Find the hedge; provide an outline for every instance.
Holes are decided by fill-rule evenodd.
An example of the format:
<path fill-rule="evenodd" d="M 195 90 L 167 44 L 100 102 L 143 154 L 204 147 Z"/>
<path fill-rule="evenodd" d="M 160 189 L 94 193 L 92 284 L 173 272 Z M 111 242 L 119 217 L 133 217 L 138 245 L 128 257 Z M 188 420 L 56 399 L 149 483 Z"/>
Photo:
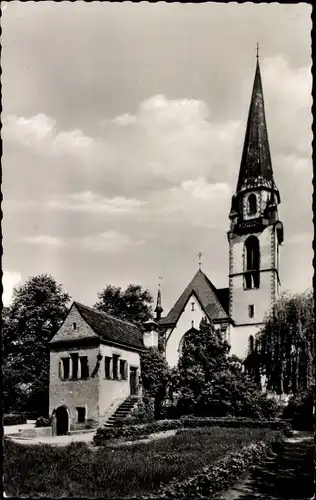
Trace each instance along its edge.
<path fill-rule="evenodd" d="M 239 417 L 225 417 L 221 418 L 203 417 L 184 417 L 178 420 L 161 420 L 146 424 L 140 425 L 134 425 L 119 427 L 99 427 L 96 432 L 93 438 L 93 442 L 95 446 L 101 446 L 106 444 L 108 440 L 127 438 L 132 440 L 142 436 L 164 431 L 189 428 L 212 427 L 212 426 L 238 428 L 242 427 L 251 428 L 269 428 L 273 430 L 282 430 L 290 428 L 289 422 L 277 419 L 271 420 L 256 420 Z"/>
<path fill-rule="evenodd" d="M 50 427 L 52 419 L 50 418 L 46 418 L 42 416 L 36 419 L 36 423 L 35 427 Z"/>
<path fill-rule="evenodd" d="M 25 424 L 27 423 L 27 419 L 25 414 L 7 414 L 3 416 L 3 425 L 20 425 Z"/>
<path fill-rule="evenodd" d="M 167 498 L 180 500 L 185 499 L 208 499 L 212 496 L 232 486 L 240 477 L 248 469 L 263 458 L 270 449 L 269 442 L 260 441 L 259 443 L 253 443 L 243 447 L 239 452 L 233 452 L 221 459 L 211 466 L 206 467 L 197 473 L 184 480 L 175 479 L 162 487 L 155 493 L 151 495 L 144 495 L 139 498 L 144 499 L 150 499 Z"/>

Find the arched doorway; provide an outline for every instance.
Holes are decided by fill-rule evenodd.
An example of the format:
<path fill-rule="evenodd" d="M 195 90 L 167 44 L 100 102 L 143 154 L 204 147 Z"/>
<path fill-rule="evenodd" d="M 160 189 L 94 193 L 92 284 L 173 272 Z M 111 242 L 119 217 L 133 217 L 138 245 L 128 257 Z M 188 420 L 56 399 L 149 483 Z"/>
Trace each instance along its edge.
<path fill-rule="evenodd" d="M 63 435 L 67 434 L 69 426 L 69 418 L 67 409 L 65 406 L 61 406 L 56 409 L 55 415 L 56 419 L 56 434 L 59 435 Z"/>

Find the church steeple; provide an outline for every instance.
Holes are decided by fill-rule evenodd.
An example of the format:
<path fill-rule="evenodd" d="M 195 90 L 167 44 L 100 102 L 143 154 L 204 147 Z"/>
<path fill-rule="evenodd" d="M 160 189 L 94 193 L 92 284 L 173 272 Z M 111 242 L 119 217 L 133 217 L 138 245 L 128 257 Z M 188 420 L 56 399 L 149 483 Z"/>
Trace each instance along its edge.
<path fill-rule="evenodd" d="M 268 136 L 265 113 L 263 92 L 258 52 L 257 57 L 255 75 L 247 123 L 239 174 L 236 193 L 250 189 L 267 188 L 274 191 L 278 196 L 278 191 L 274 183 Z"/>
<path fill-rule="evenodd" d="M 262 225 L 266 226 L 278 220 L 277 207 L 280 202 L 280 197 L 278 189 L 274 181 L 266 121 L 262 83 L 259 60 L 258 47 L 255 74 L 247 122 L 236 192 L 232 199 L 231 210 L 229 216 L 231 220 L 231 229 L 239 230 L 250 229 L 248 220 L 252 220 L 251 225 L 253 231 L 254 225 L 258 225 L 258 230 Z"/>
<path fill-rule="evenodd" d="M 278 206 L 280 202 L 280 195 L 274 181 L 265 114 L 264 100 L 258 52 L 255 73 L 240 167 L 236 192 L 232 198 L 231 210 L 229 216 L 231 223 L 228 233 L 229 251 L 229 262 L 230 316 L 234 319 L 236 331 L 240 329 L 238 335 L 232 337 L 232 352 L 237 352 L 237 348 L 234 344 L 236 338 L 236 344 L 245 340 L 245 349 L 247 336 L 252 336 L 264 323 L 264 318 L 274 304 L 279 291 L 280 282 L 279 275 L 280 246 L 283 241 L 283 227 L 278 215 Z"/>

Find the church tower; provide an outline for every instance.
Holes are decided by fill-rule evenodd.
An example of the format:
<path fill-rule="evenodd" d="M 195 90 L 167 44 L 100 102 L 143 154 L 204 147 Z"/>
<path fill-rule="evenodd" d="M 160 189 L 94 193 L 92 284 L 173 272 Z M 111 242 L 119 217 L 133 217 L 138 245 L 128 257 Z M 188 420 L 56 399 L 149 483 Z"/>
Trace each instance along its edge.
<path fill-rule="evenodd" d="M 228 232 L 229 250 L 229 313 L 235 324 L 231 330 L 231 353 L 243 358 L 253 344 L 255 335 L 262 326 L 265 316 L 271 309 L 278 295 L 280 286 L 279 267 L 279 248 L 283 241 L 283 226 L 278 217 L 278 206 L 281 200 L 279 192 L 274 181 L 265 115 L 262 85 L 258 55 L 257 61 L 240 168 L 236 191 L 232 198 L 230 214 L 230 228 Z"/>

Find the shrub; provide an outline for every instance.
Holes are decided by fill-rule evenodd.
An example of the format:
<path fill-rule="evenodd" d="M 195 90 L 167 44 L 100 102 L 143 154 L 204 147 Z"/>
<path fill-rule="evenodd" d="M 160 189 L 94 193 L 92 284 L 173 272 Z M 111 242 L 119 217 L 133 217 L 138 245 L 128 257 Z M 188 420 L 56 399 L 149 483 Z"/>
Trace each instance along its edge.
<path fill-rule="evenodd" d="M 313 391 L 309 390 L 291 397 L 289 400 L 288 405 L 284 408 L 283 413 L 283 418 L 292 420 L 292 424 L 294 428 L 301 430 L 313 430 Z"/>
<path fill-rule="evenodd" d="M 47 444 L 40 445 L 22 444 L 12 441 L 4 440 L 4 481 L 5 491 L 14 498 L 28 497 L 35 498 L 41 497 L 58 498 L 62 497 L 83 498 L 137 498 L 141 495 L 153 492 L 176 477 L 183 480 L 205 467 L 217 463 L 219 459 L 234 451 L 238 451 L 248 443 L 264 441 L 276 432 L 265 429 L 223 429 L 215 428 L 204 429 L 204 433 L 192 430 L 187 436 L 171 436 L 167 438 L 146 443 L 137 443 L 130 447 L 118 447 L 114 450 L 112 445 L 93 450 L 84 443 L 75 442 L 65 447 L 52 446 Z"/>
<path fill-rule="evenodd" d="M 52 419 L 50 418 L 46 418 L 42 416 L 38 418 L 37 418 L 35 427 L 50 427 Z"/>
<path fill-rule="evenodd" d="M 268 443 L 260 441 L 243 447 L 240 451 L 231 453 L 227 456 L 219 460 L 211 466 L 204 467 L 202 470 L 188 478 L 183 480 L 176 479 L 161 487 L 155 494 L 146 496 L 144 495 L 140 498 L 173 498 L 179 500 L 190 498 L 211 498 L 215 494 L 230 487 L 240 476 L 243 473 L 260 460 L 266 454 L 269 449 Z"/>
<path fill-rule="evenodd" d="M 178 420 L 163 420 L 141 425 L 134 425 L 119 427 L 99 427 L 94 435 L 93 442 L 95 446 L 105 446 L 109 440 L 118 439 L 135 439 L 149 434 L 171 430 L 184 429 L 189 429 L 203 427 L 211 427 L 215 426 L 219 427 L 242 428 L 242 427 L 251 428 L 269 428 L 273 430 L 282 430 L 289 427 L 289 423 L 282 420 L 255 420 L 240 418 L 221 418 L 199 417 L 184 417 Z"/>
<path fill-rule="evenodd" d="M 27 420 L 26 415 L 24 414 L 8 414 L 3 416 L 3 425 L 21 425 L 26 424 Z"/>
<path fill-rule="evenodd" d="M 155 411 L 153 398 L 143 397 L 132 410 L 131 415 L 125 418 L 116 420 L 114 425 L 117 427 L 120 427 L 128 425 L 134 425 L 148 423 L 155 421 Z"/>
<path fill-rule="evenodd" d="M 39 412 L 31 411 L 26 411 L 25 413 L 27 420 L 36 420 L 41 416 Z"/>

